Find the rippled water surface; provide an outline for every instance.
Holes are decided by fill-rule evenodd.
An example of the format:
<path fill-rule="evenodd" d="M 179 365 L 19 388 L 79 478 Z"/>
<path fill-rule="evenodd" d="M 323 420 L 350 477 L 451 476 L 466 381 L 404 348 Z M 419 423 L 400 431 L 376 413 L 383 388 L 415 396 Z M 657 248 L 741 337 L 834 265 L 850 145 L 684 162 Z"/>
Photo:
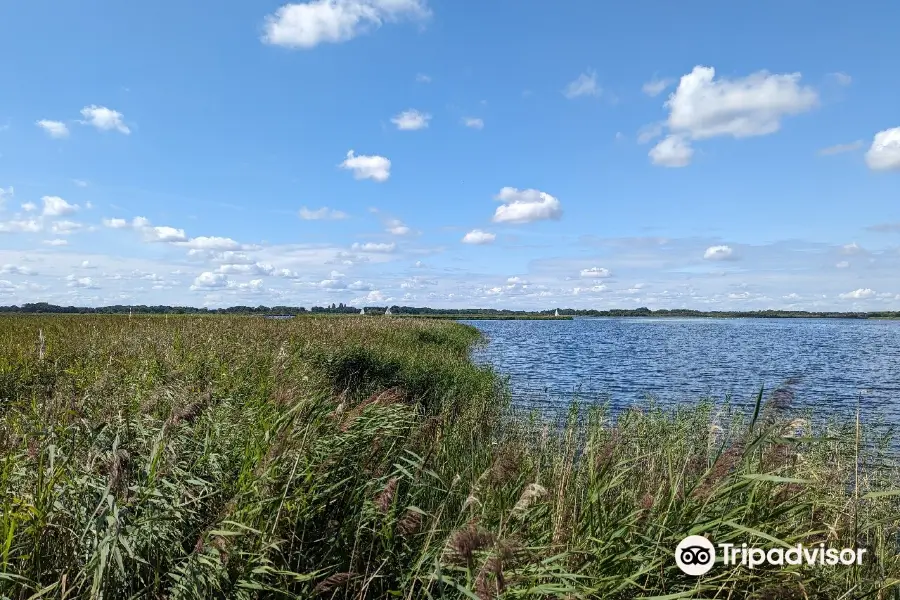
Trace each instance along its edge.
<path fill-rule="evenodd" d="M 476 361 L 491 363 L 501 374 L 508 375 L 518 401 L 550 407 L 568 403 L 575 394 L 586 401 L 608 401 L 617 409 L 651 395 L 664 402 L 690 401 L 703 397 L 724 398 L 729 395 L 735 402 L 751 402 L 763 384 L 769 390 L 793 380 L 794 406 L 815 408 L 822 415 L 854 412 L 859 401 L 862 411 L 879 413 L 900 423 L 900 321 L 815 319 L 718 319 L 588 318 L 569 321 L 466 321 L 486 334 L 487 344 L 475 352 Z"/>

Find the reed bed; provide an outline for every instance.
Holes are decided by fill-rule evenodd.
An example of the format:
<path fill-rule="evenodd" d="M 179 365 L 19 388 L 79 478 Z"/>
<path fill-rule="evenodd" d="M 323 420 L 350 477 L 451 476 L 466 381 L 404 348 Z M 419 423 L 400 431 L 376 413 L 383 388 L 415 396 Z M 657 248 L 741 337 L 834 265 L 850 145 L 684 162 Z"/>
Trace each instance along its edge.
<path fill-rule="evenodd" d="M 669 409 L 648 404 L 613 416 L 602 407 L 574 407 L 562 428 L 514 407 L 508 392 L 491 371 L 468 360 L 479 334 L 472 328 L 440 320 L 335 318 L 276 321 L 250 317 L 0 316 L 0 598 L 44 598 L 445 598 L 900 598 L 900 472 L 884 440 L 856 422 L 822 424 L 799 418 L 762 393 L 752 413 L 709 403 Z M 867 560 L 860 566 L 759 568 L 717 566 L 700 579 L 681 574 L 672 558 L 677 541 L 695 532 L 719 541 L 771 545 L 818 544 L 867 548 Z"/>

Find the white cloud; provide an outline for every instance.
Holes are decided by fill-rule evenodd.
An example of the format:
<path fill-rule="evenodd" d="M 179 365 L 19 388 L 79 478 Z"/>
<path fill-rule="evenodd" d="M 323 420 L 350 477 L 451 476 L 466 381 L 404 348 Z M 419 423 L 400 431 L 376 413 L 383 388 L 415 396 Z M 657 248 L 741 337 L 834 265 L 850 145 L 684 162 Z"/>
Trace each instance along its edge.
<path fill-rule="evenodd" d="M 734 253 L 732 248 L 726 245 L 720 245 L 716 246 L 712 246 L 706 249 L 703 258 L 709 260 L 728 260 L 734 258 Z"/>
<path fill-rule="evenodd" d="M 480 130 L 484 128 L 484 122 L 481 118 L 469 117 L 463 117 L 460 122 L 466 127 Z"/>
<path fill-rule="evenodd" d="M 312 48 L 321 43 L 338 43 L 347 41 L 370 30 L 379 28 L 384 22 L 395 22 L 407 19 L 423 19 L 430 14 L 425 0 L 313 0 L 309 2 L 286 4 L 267 17 L 263 39 L 265 43 L 291 48 Z"/>
<path fill-rule="evenodd" d="M 262 275 L 271 275 L 276 274 L 273 266 L 269 264 L 257 262 L 255 263 L 249 263 L 223 264 L 218 267 L 217 272 L 224 274 Z M 292 273 L 288 272 L 289 276 Z"/>
<path fill-rule="evenodd" d="M 492 233 L 486 232 L 479 229 L 475 229 L 465 234 L 461 241 L 467 244 L 480 245 L 489 244 L 495 241 L 496 235 Z"/>
<path fill-rule="evenodd" d="M 604 278 L 608 277 L 612 274 L 609 269 L 600 267 L 592 267 L 581 270 L 580 276 L 584 278 Z"/>
<path fill-rule="evenodd" d="M 50 227 L 50 231 L 53 233 L 66 235 L 85 228 L 84 224 L 67 220 L 62 220 L 53 222 Z"/>
<path fill-rule="evenodd" d="M 684 167 L 690 164 L 694 151 L 689 142 L 681 136 L 677 135 L 669 135 L 654 146 L 648 153 L 652 163 L 659 166 L 674 168 Z"/>
<path fill-rule="evenodd" d="M 392 300 L 392 298 L 387 296 L 379 290 L 372 290 L 367 295 L 360 298 L 355 299 L 351 302 L 354 304 L 367 303 L 381 303 L 388 302 Z"/>
<path fill-rule="evenodd" d="M 863 147 L 863 140 L 857 140 L 846 144 L 839 144 L 823 148 L 817 152 L 820 155 L 833 155 L 855 151 Z"/>
<path fill-rule="evenodd" d="M 29 233 L 40 232 L 43 228 L 43 224 L 37 220 L 32 219 L 28 220 L 15 220 L 3 222 L 0 222 L 0 233 Z"/>
<path fill-rule="evenodd" d="M 339 166 L 344 169 L 352 171 L 355 179 L 371 179 L 377 182 L 385 182 L 390 176 L 391 161 L 384 157 L 376 155 L 355 155 L 354 151 L 350 150 L 347 154 L 345 159 Z"/>
<path fill-rule="evenodd" d="M 31 202 L 26 202 L 21 205 L 22 210 L 23 210 L 27 212 L 32 212 L 36 210 L 37 209 L 37 205 L 35 203 Z"/>
<path fill-rule="evenodd" d="M 427 113 L 423 113 L 417 110 L 409 109 L 391 118 L 391 122 L 395 124 L 398 129 L 412 131 L 427 128 L 432 117 Z"/>
<path fill-rule="evenodd" d="M 842 269 L 849 268 L 850 264 L 849 261 L 841 261 L 835 264 L 835 268 Z"/>
<path fill-rule="evenodd" d="M 541 220 L 558 220 L 562 214 L 561 205 L 558 199 L 547 193 L 534 189 L 521 190 L 511 187 L 503 187 L 496 198 L 504 204 L 496 209 L 493 219 L 494 222 L 523 223 L 528 223 Z"/>
<path fill-rule="evenodd" d="M 5 264 L 0 267 L 0 274 L 9 274 L 26 275 L 30 275 L 34 273 L 26 267 L 15 265 L 9 264 Z"/>
<path fill-rule="evenodd" d="M 855 242 L 854 242 L 841 246 L 841 253 L 847 255 L 854 255 L 861 254 L 866 251 Z"/>
<path fill-rule="evenodd" d="M 224 250 L 232 250 L 240 248 L 241 244 L 231 238 L 212 236 L 199 236 L 183 242 L 175 242 L 179 246 L 199 250 L 213 250 L 217 251 Z M 183 234 L 181 230 L 177 230 Z"/>
<path fill-rule="evenodd" d="M 412 230 L 401 221 L 397 219 L 387 219 L 385 223 L 387 232 L 393 235 L 401 236 L 410 234 Z"/>
<path fill-rule="evenodd" d="M 91 277 L 84 277 L 78 278 L 73 275 L 66 276 L 67 284 L 69 287 L 87 289 L 96 289 L 100 286 L 97 286 Z"/>
<path fill-rule="evenodd" d="M 124 124 L 122 113 L 105 107 L 94 105 L 83 107 L 81 113 L 84 119 L 81 123 L 89 124 L 100 130 L 107 131 L 115 130 L 126 135 L 131 133 L 130 129 Z"/>
<path fill-rule="evenodd" d="M 563 91 L 563 95 L 567 98 L 572 99 L 584 96 L 599 96 L 601 92 L 596 80 L 596 72 L 592 70 L 588 70 L 580 75 L 566 86 Z"/>
<path fill-rule="evenodd" d="M 855 300 L 872 298 L 876 294 L 874 290 L 867 288 L 861 288 L 851 292 L 839 294 L 840 299 L 855 299 Z"/>
<path fill-rule="evenodd" d="M 416 75 L 416 82 L 421 83 L 431 83 L 432 79 L 431 77 L 426 74 L 424 74 L 420 73 Z"/>
<path fill-rule="evenodd" d="M 174 242 L 183 242 L 187 241 L 187 237 L 183 229 L 178 229 L 167 226 L 150 226 L 141 228 L 145 241 L 150 242 L 161 242 L 165 243 Z"/>
<path fill-rule="evenodd" d="M 393 252 L 396 246 L 394 242 L 388 243 L 378 243 L 371 242 L 367 243 L 355 243 L 350 247 L 355 251 L 367 252 L 386 253 Z"/>
<path fill-rule="evenodd" d="M 156 243 L 178 243 L 195 251 L 201 251 L 219 249 L 224 249 L 223 245 L 230 247 L 237 243 L 228 238 L 202 237 L 189 240 L 184 230 L 167 226 L 152 226 L 150 220 L 144 217 L 139 216 L 132 219 L 130 226 L 140 232 L 145 242 Z M 115 228 L 125 228 L 129 227 L 128 223 L 122 219 L 104 219 L 103 223 L 106 227 Z M 204 247 L 206 243 L 216 247 Z"/>
<path fill-rule="evenodd" d="M 85 188 L 83 187 L 88 187 L 88 182 L 83 180 L 77 179 L 73 179 L 72 181 L 75 186 Z"/>
<path fill-rule="evenodd" d="M 190 290 L 222 288 L 226 286 L 228 282 L 227 277 L 223 274 L 208 272 L 204 272 L 195 278 L 194 283 L 190 286 Z"/>
<path fill-rule="evenodd" d="M 900 127 L 895 127 L 881 131 L 875 134 L 873 141 L 865 156 L 866 162 L 870 169 L 875 170 L 900 170 Z"/>
<path fill-rule="evenodd" d="M 655 78 L 643 84 L 642 89 L 643 93 L 654 98 L 675 82 L 673 80 L 667 78 L 663 79 Z"/>
<path fill-rule="evenodd" d="M 52 239 L 48 240 L 44 240 L 43 243 L 50 246 L 64 246 L 68 245 L 68 241 L 64 239 Z"/>
<path fill-rule="evenodd" d="M 62 198 L 57 196 L 42 196 L 43 208 L 42 214 L 46 217 L 58 217 L 72 214 L 80 209 L 79 205 L 74 204 L 70 204 Z"/>
<path fill-rule="evenodd" d="M 233 289 L 241 291 L 257 292 L 263 290 L 263 279 L 255 279 L 245 283 L 227 282 L 227 286 L 229 289 Z"/>
<path fill-rule="evenodd" d="M 812 88 L 800 86 L 800 73 L 777 74 L 761 71 L 742 78 L 730 79 L 723 78 L 715 79 L 715 71 L 713 67 L 695 66 L 691 73 L 682 77 L 678 86 L 665 105 L 669 109 L 668 126 L 673 133 L 685 133 L 694 139 L 702 139 L 717 136 L 728 135 L 738 138 L 771 134 L 779 130 L 782 118 L 811 110 L 818 102 L 818 95 Z"/>
<path fill-rule="evenodd" d="M 326 207 L 314 210 L 309 209 L 306 207 L 302 207 L 297 214 L 302 220 L 338 220 L 347 218 L 349 216 L 344 212 Z"/>
<path fill-rule="evenodd" d="M 14 188 L 10 186 L 6 189 L 0 187 L 0 208 L 2 208 L 5 203 L 6 199 L 11 199 L 14 195 Z"/>
<path fill-rule="evenodd" d="M 67 137 L 69 135 L 69 131 L 67 125 L 60 121 L 48 120 L 44 119 L 36 122 L 36 125 L 45 131 L 50 137 L 58 139 Z"/>
<path fill-rule="evenodd" d="M 102 222 L 104 226 L 109 228 L 116 229 L 122 229 L 131 227 L 131 224 L 127 220 L 119 218 L 112 218 L 110 219 L 103 219 Z"/>

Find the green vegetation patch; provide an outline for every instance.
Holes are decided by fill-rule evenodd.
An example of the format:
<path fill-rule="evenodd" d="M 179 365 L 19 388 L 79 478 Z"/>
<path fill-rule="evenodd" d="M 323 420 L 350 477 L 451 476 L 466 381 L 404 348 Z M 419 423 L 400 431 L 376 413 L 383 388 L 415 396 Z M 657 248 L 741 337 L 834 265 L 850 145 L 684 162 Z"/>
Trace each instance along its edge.
<path fill-rule="evenodd" d="M 470 327 L 441 320 L 339 317 L 277 321 L 250 317 L 0 316 L 0 598 L 622 598 L 653 597 L 790 598 L 893 597 L 900 578 L 900 475 L 884 440 L 855 423 L 819 423 L 781 410 L 761 396 L 753 414 L 705 402 L 674 409 L 648 404 L 613 416 L 603 407 L 574 407 L 562 425 L 513 407 L 509 392 L 492 372 L 468 360 L 479 333 Z M 855 567 L 717 568 L 699 579 L 681 574 L 673 559 L 674 545 L 690 532 L 721 542 L 865 547 L 871 559 Z"/>

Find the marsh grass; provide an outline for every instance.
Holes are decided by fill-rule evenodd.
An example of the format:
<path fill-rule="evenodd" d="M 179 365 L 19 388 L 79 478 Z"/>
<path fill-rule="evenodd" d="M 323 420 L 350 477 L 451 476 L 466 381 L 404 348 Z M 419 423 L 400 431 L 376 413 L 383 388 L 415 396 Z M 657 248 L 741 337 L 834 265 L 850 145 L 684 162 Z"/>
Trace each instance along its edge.
<path fill-rule="evenodd" d="M 0 317 L 0 597 L 19 598 L 638 598 L 896 598 L 900 573 L 900 472 L 883 443 L 855 422 L 820 424 L 796 417 L 762 395 L 751 413 L 709 403 L 668 409 L 648 403 L 613 417 L 602 407 L 573 407 L 562 428 L 512 407 L 506 387 L 468 357 L 478 333 L 472 328 L 436 320 L 335 318 L 277 321 L 246 317 L 18 317 Z M 869 559 L 861 567 L 717 568 L 698 580 L 681 574 L 673 560 L 674 546 L 686 535 L 697 533 L 722 541 L 769 546 L 802 542 L 867 548 Z"/>

